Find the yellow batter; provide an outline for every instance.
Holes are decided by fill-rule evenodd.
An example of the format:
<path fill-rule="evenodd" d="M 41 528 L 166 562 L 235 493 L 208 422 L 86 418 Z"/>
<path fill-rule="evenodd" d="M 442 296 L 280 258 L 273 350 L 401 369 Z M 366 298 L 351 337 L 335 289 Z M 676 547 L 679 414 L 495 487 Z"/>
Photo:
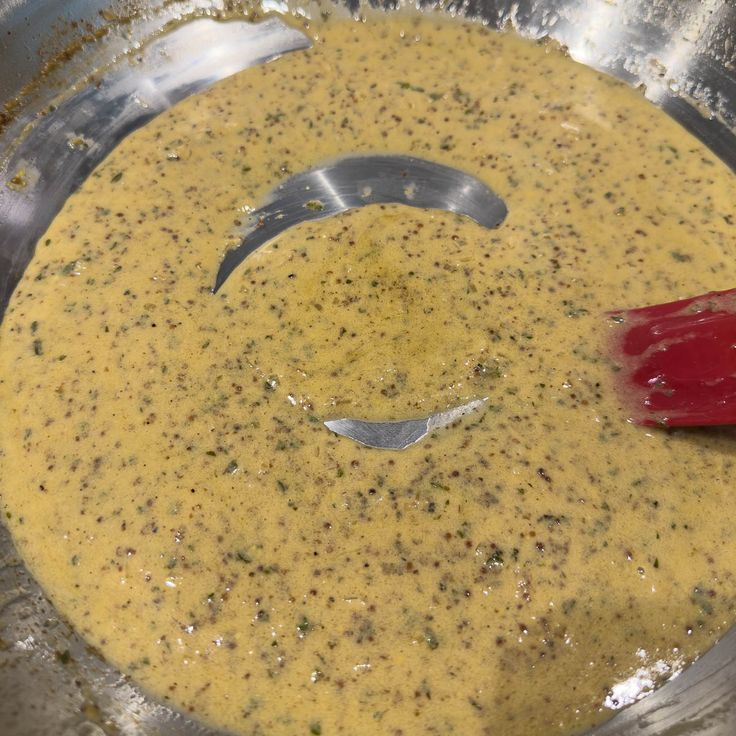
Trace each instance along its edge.
<path fill-rule="evenodd" d="M 211 723 L 241 734 L 534 736 L 577 733 L 675 673 L 710 645 L 734 620 L 733 433 L 728 430 L 663 432 L 628 425 L 612 388 L 613 370 L 601 353 L 607 309 L 653 303 L 735 285 L 736 273 L 728 224 L 735 216 L 732 175 L 712 155 L 632 91 L 568 60 L 558 50 L 460 23 L 398 15 L 313 25 L 314 48 L 240 74 L 179 105 L 124 141 L 70 200 L 44 237 L 6 316 L 0 346 L 2 504 L 20 551 L 64 615 L 106 656 L 158 697 Z M 453 215 L 401 207 L 373 207 L 295 228 L 247 259 L 215 297 L 210 291 L 220 261 L 250 209 L 278 181 L 333 156 L 360 151 L 408 153 L 460 167 L 482 179 L 509 205 L 507 222 L 493 232 Z M 371 450 L 327 431 L 321 421 L 339 416 L 402 420 L 487 395 L 487 408 L 401 452 Z"/>

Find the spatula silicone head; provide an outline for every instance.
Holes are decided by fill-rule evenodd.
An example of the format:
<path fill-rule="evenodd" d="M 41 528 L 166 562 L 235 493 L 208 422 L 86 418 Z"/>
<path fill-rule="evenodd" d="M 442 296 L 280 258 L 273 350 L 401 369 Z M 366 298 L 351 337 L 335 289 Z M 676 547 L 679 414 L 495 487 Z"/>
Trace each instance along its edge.
<path fill-rule="evenodd" d="M 646 425 L 685 426 L 736 424 L 736 288 L 653 306 L 608 312 L 611 334 L 610 352 L 618 371 L 618 383 L 622 398 L 633 422 Z"/>

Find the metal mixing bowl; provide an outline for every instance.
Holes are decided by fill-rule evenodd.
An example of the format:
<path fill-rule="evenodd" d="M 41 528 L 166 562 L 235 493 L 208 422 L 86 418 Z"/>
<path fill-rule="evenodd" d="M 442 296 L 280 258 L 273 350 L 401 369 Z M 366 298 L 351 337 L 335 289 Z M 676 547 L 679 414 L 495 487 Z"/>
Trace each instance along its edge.
<path fill-rule="evenodd" d="M 300 44 L 297 38 L 267 22 L 255 31 L 244 23 L 260 16 L 230 0 L 134 0 L 112 3 L 108 0 L 0 0 L 0 315 L 31 255 L 35 243 L 71 190 L 120 137 L 181 97 L 243 67 Z M 442 5 L 449 12 L 480 18 L 493 28 L 513 27 L 519 34 L 536 39 L 548 35 L 566 47 L 573 58 L 641 87 L 651 102 L 664 108 L 736 171 L 736 4 L 731 0 L 516 0 L 453 0 Z M 216 733 L 147 697 L 126 677 L 112 669 L 61 620 L 17 557 L 7 532 L 0 525 L 0 732 L 6 736 L 119 734 L 131 736 Z M 593 732 L 596 736 L 734 736 L 736 728 L 736 630 L 731 630 L 714 648 L 674 680 L 620 712 Z M 287 10 L 284 0 L 263 0 L 266 9 Z M 71 138 L 83 124 L 94 136 Z M 179 21 L 180 29 L 161 37 L 160 31 Z M 10 181 L 23 169 L 22 191 Z M 241 18 L 229 25 L 211 19 Z"/>

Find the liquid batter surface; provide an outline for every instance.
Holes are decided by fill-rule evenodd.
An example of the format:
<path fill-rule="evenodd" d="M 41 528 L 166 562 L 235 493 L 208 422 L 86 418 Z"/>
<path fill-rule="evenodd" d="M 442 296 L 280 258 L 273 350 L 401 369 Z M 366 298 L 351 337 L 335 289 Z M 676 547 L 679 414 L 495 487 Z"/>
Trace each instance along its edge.
<path fill-rule="evenodd" d="M 629 425 L 613 390 L 613 367 L 601 351 L 609 328 L 601 313 L 733 286 L 733 177 L 712 155 L 632 91 L 571 62 L 557 50 L 464 24 L 396 15 L 313 25 L 314 48 L 240 74 L 184 102 L 128 138 L 70 199 L 42 241 L 5 317 L 0 344 L 2 504 L 18 547 L 63 614 L 112 661 L 158 697 L 207 721 L 240 734 L 481 734 L 534 736 L 580 732 L 679 671 L 734 622 L 733 433 L 729 430 L 655 432 Z M 220 260 L 252 207 L 278 181 L 336 155 L 375 151 L 417 155 L 468 170 L 505 198 L 510 215 L 495 232 L 449 213 L 374 206 L 292 229 L 247 259 L 216 296 L 210 292 Z M 487 396 L 485 409 L 401 452 L 372 450 L 330 433 L 321 422 L 333 418 L 404 419 Z"/>

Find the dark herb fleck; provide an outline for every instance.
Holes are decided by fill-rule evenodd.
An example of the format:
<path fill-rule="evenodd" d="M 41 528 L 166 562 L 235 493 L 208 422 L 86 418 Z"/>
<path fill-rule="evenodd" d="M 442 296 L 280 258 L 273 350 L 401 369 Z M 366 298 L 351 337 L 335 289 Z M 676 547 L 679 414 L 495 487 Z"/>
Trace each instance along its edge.
<path fill-rule="evenodd" d="M 504 566 L 504 555 L 502 549 L 496 549 L 488 558 L 485 563 L 487 567 L 494 569 L 498 569 Z"/>

